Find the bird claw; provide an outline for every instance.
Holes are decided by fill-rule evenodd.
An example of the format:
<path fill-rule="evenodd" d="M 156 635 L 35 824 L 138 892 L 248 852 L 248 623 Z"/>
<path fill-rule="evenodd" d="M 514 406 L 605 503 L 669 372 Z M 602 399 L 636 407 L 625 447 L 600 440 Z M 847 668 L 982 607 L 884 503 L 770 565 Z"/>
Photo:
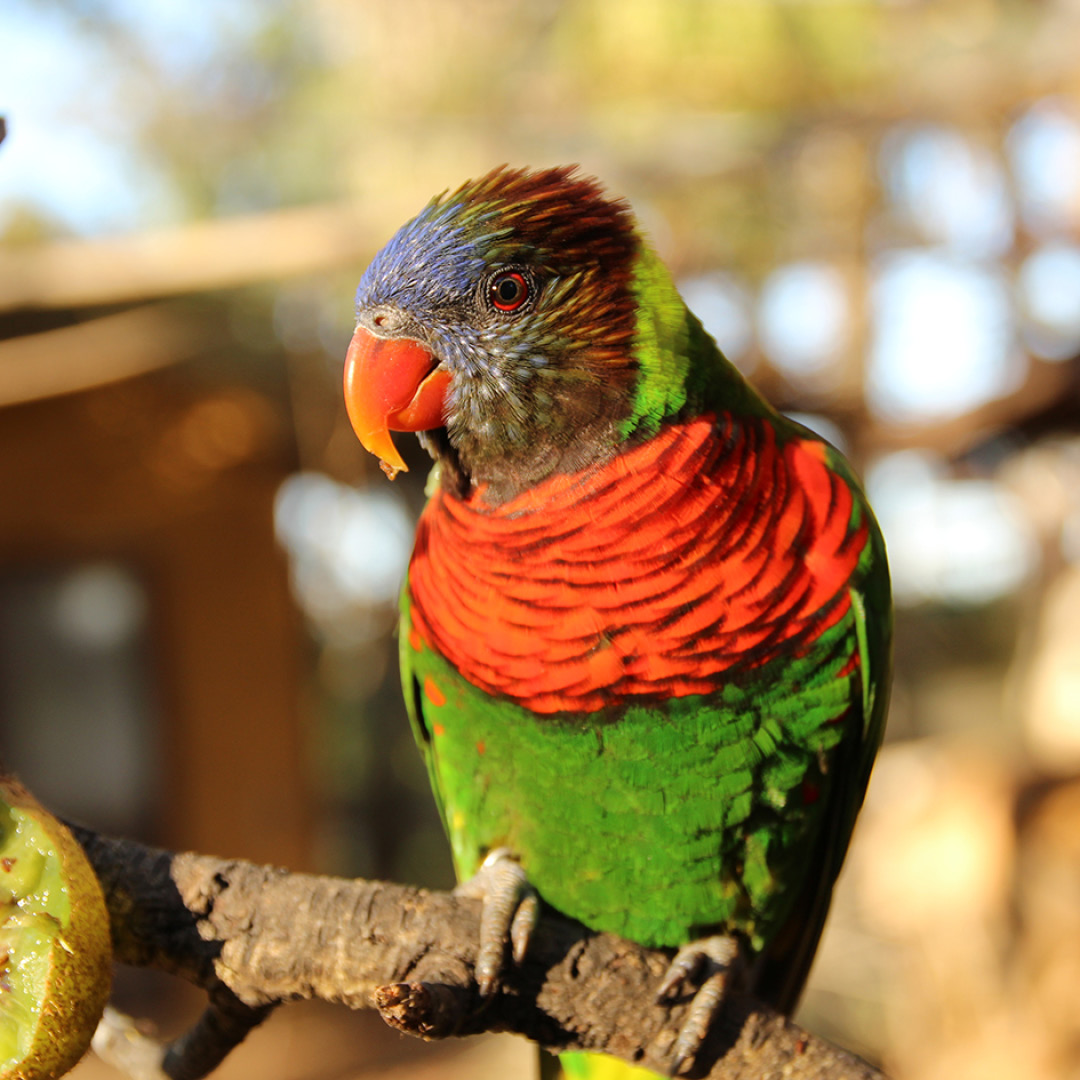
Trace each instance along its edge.
<path fill-rule="evenodd" d="M 483 901 L 479 945 L 475 967 L 476 980 L 482 996 L 490 996 L 497 987 L 502 970 L 506 945 L 509 940 L 514 961 L 519 964 L 524 958 L 539 916 L 539 899 L 522 868 L 507 848 L 496 848 L 488 854 L 477 873 L 454 890 L 455 895 L 479 899 Z"/>
<path fill-rule="evenodd" d="M 657 993 L 658 1001 L 669 1001 L 675 998 L 691 983 L 697 983 L 697 988 L 672 1049 L 671 1075 L 678 1075 L 695 1057 L 715 1016 L 725 1001 L 731 979 L 740 967 L 743 957 L 739 941 L 733 937 L 717 935 L 699 939 L 680 948 L 668 968 Z"/>

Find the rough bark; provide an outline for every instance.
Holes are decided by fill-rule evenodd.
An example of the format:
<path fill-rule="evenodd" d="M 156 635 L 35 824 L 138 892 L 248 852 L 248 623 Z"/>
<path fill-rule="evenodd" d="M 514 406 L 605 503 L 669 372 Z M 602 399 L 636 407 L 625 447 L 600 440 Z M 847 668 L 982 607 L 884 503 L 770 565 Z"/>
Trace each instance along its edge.
<path fill-rule="evenodd" d="M 276 868 L 194 854 L 174 854 L 74 828 L 102 881 L 110 910 L 117 959 L 122 963 L 159 968 L 182 976 L 209 991 L 211 1002 L 198 1027 L 161 1053 L 158 1072 L 141 1068 L 139 1075 L 188 1080 L 204 1075 L 278 1002 L 315 997 L 357 1008 L 376 1008 L 395 1028 L 428 1039 L 490 1031 L 512 1031 L 553 1050 L 593 1049 L 664 1072 L 688 1002 L 657 1004 L 656 991 L 670 956 L 608 935 L 590 933 L 579 925 L 546 912 L 523 964 L 508 967 L 500 989 L 488 1000 L 481 999 L 472 976 L 481 905 L 475 900 L 388 883 L 293 874 Z M 722 1080 L 813 1077 L 860 1080 L 882 1077 L 873 1067 L 811 1035 L 757 1001 L 736 996 L 726 1006 L 688 1075 Z"/>

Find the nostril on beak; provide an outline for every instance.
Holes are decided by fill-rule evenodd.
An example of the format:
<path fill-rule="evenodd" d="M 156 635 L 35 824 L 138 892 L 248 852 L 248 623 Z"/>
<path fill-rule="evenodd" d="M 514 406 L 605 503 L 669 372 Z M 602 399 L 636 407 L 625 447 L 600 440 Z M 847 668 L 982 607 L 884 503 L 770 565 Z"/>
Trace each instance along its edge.
<path fill-rule="evenodd" d="M 392 334 L 400 329 L 404 321 L 402 314 L 399 310 L 392 306 L 381 306 L 370 308 L 361 315 L 360 319 L 369 329 L 381 334 Z"/>

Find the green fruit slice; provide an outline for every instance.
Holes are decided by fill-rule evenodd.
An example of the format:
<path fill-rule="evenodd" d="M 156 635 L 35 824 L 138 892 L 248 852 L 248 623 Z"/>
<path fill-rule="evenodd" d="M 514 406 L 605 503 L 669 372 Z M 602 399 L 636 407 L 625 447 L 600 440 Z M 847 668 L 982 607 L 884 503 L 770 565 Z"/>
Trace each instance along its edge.
<path fill-rule="evenodd" d="M 83 852 L 68 830 L 11 777 L 0 776 L 0 1080 L 51 1080 L 69 1070 L 86 1052 L 108 996 L 111 979 L 111 950 L 107 912 L 100 886 Z"/>

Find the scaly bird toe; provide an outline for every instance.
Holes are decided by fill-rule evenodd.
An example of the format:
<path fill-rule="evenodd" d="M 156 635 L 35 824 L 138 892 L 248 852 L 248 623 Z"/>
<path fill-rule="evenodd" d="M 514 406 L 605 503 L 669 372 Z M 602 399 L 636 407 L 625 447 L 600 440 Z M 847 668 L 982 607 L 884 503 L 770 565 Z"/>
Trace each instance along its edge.
<path fill-rule="evenodd" d="M 490 852 L 475 875 L 455 889 L 456 895 L 481 899 L 483 903 L 481 918 L 480 939 L 475 970 L 476 979 L 482 996 L 488 996 L 496 990 L 503 967 L 506 945 L 509 940 L 514 961 L 519 963 L 523 960 L 538 919 L 539 901 L 523 869 L 507 848 L 498 848 Z"/>
<path fill-rule="evenodd" d="M 738 971 L 743 958 L 740 942 L 734 937 L 718 935 L 696 940 L 680 948 L 668 968 L 657 994 L 658 1001 L 668 1001 L 678 996 L 692 982 L 698 986 L 672 1049 L 671 1075 L 676 1076 L 693 1060 L 703 1041 L 715 1016 L 724 1003 L 732 977 Z"/>

